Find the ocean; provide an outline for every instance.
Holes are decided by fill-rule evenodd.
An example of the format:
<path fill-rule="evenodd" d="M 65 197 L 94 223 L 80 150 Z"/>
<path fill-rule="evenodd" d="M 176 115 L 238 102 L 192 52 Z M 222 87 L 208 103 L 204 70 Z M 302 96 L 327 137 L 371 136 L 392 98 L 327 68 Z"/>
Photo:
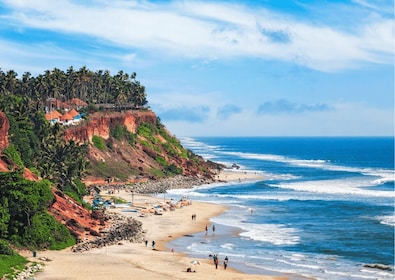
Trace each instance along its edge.
<path fill-rule="evenodd" d="M 192 200 L 226 205 L 230 209 L 210 221 L 216 226 L 215 234 L 210 228 L 207 236 L 204 229 L 198 233 L 172 241 L 168 246 L 194 257 L 208 258 L 210 254 L 218 254 L 221 260 L 228 255 L 230 266 L 247 273 L 273 275 L 290 274 L 291 279 L 300 279 L 300 276 L 321 279 L 394 279 L 394 161 L 394 137 L 333 137 L 328 138 L 310 137 L 201 137 L 197 138 L 181 138 L 182 145 L 207 159 L 230 166 L 236 163 L 240 168 L 234 172 L 251 172 L 263 175 L 264 179 L 257 181 L 209 184 L 190 189 L 169 190 L 167 196 L 176 199 L 187 196 Z M 379 264 L 391 267 L 392 271 L 365 267 L 366 264 Z"/>

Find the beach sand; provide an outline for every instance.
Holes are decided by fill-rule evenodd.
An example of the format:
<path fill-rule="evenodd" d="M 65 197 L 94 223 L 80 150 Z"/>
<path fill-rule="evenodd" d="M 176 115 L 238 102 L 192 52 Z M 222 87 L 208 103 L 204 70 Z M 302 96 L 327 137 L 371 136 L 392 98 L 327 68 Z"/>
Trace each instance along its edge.
<path fill-rule="evenodd" d="M 229 169 L 224 169 L 217 175 L 215 179 L 220 181 L 233 182 L 240 182 L 251 181 L 262 180 L 265 178 L 263 174 L 259 172 L 253 172 L 241 170 Z"/>
<path fill-rule="evenodd" d="M 182 252 L 172 252 L 172 248 L 165 248 L 168 241 L 178 238 L 184 235 L 204 231 L 206 225 L 210 225 L 209 218 L 216 216 L 226 210 L 224 206 L 192 201 L 191 205 L 185 206 L 174 211 L 164 211 L 162 215 L 149 214 L 144 217 L 138 217 L 142 213 L 125 211 L 127 208 L 117 208 L 108 210 L 118 212 L 127 216 L 131 216 L 142 221 L 148 243 L 147 248 L 144 241 L 140 243 L 132 243 L 124 241 L 114 245 L 79 253 L 72 252 L 70 248 L 60 251 L 38 251 L 36 257 L 26 251 L 25 256 L 33 261 L 45 263 L 44 270 L 35 274 L 34 279 L 38 280 L 73 279 L 95 280 L 122 279 L 245 279 L 288 279 L 284 277 L 243 274 L 231 268 L 233 261 L 229 260 L 228 269 L 224 271 L 223 262 L 224 256 L 220 256 L 219 269 L 215 269 L 212 258 L 196 259 L 188 257 Z M 133 199 L 134 205 L 147 207 L 160 203 L 164 200 L 157 197 L 134 194 Z M 124 190 L 122 190 L 113 195 L 121 197 L 128 201 L 132 201 L 131 193 Z M 154 251 L 151 246 L 153 239 L 157 243 Z M 192 265 L 193 260 L 199 261 L 200 264 Z M 188 267 L 197 272 L 186 272 Z M 197 215 L 195 221 L 191 218 L 193 214 Z M 229 179 L 230 174 L 221 174 Z M 236 180 L 241 176 L 235 176 Z"/>

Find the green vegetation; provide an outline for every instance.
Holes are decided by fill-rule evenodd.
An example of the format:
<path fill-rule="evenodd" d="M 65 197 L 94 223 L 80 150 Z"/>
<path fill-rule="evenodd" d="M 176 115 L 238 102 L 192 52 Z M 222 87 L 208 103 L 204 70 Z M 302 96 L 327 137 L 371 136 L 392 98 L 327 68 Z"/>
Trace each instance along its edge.
<path fill-rule="evenodd" d="M 166 173 L 162 170 L 161 169 L 157 169 L 153 168 L 154 169 L 150 169 L 149 172 L 151 175 L 157 178 L 162 178 L 166 177 Z"/>
<path fill-rule="evenodd" d="M 7 241 L 0 239 L 0 255 L 14 255 L 15 253 L 13 249 L 12 249 Z"/>
<path fill-rule="evenodd" d="M 43 178 L 47 179 L 56 184 L 57 188 L 63 191 L 71 191 L 76 193 L 80 197 L 86 194 L 85 188 L 79 184 L 79 180 L 86 170 L 87 162 L 85 159 L 88 149 L 87 144 L 80 145 L 71 140 L 66 143 L 63 139 L 63 127 L 55 123 L 44 138 L 40 147 L 40 161 L 37 162 L 37 168 Z"/>
<path fill-rule="evenodd" d="M 190 159 L 194 160 L 194 154 L 182 147 L 178 139 L 170 135 L 158 117 L 157 120 L 156 126 L 151 123 L 142 123 L 137 130 L 137 135 L 140 136 L 138 142 L 147 149 L 144 151 L 155 160 L 162 168 L 161 170 L 157 169 L 151 169 L 150 174 L 155 177 L 161 178 L 162 177 L 174 175 L 178 175 L 183 173 L 183 169 L 176 165 L 175 159 L 179 158 Z M 160 136 L 166 141 L 160 141 Z"/>
<path fill-rule="evenodd" d="M 125 181 L 127 180 L 129 176 L 136 175 L 140 175 L 138 174 L 141 173 L 136 170 L 131 170 L 131 167 L 126 164 L 128 163 L 119 161 L 117 162 L 110 159 L 108 161 L 104 162 L 98 161 L 93 164 L 92 163 L 90 167 L 90 171 L 94 174 L 98 175 L 103 178 L 113 177 L 115 180 L 120 181 Z"/>
<path fill-rule="evenodd" d="M 102 138 L 96 135 L 93 135 L 92 140 L 94 146 L 100 150 L 103 151 L 106 149 L 106 145 L 104 143 Z"/>
<path fill-rule="evenodd" d="M 46 212 L 47 207 L 51 204 L 54 197 L 51 190 L 50 182 L 46 180 L 35 182 L 27 180 L 23 178 L 21 172 L 17 171 L 16 172 L 0 173 L 0 205 L 0 230 L 1 238 L 11 241 L 14 244 L 31 248 L 64 248 L 75 243 L 75 241 L 66 227 L 58 222 Z"/>
<path fill-rule="evenodd" d="M 13 252 L 9 244 L 29 248 L 33 250 L 42 248 L 61 249 L 74 244 L 75 240 L 65 226 L 60 223 L 47 212 L 54 199 L 52 192 L 54 188 L 81 203 L 86 191 L 85 186 L 80 179 L 89 172 L 125 181 L 132 175 L 147 175 L 158 178 L 182 173 L 180 158 L 195 166 L 200 166 L 202 159 L 182 147 L 177 139 L 169 134 L 158 118 L 156 123 L 142 123 L 135 134 L 128 131 L 126 126 L 116 125 L 110 129 L 111 140 L 105 141 L 97 135 L 92 137 L 93 146 L 103 151 L 108 149 L 122 155 L 122 147 L 117 141 L 126 142 L 135 149 L 138 144 L 142 146 L 145 153 L 154 160 L 147 165 L 152 167 L 148 171 L 141 167 L 133 169 L 130 162 L 110 158 L 103 162 L 95 162 L 89 166 L 86 160 L 89 147 L 88 143 L 82 144 L 65 140 L 66 127 L 59 124 L 51 125 L 45 118 L 45 112 L 56 108 L 63 113 L 53 100 L 66 101 L 77 97 L 90 105 L 79 112 L 87 113 L 105 110 L 143 109 L 147 102 L 145 89 L 136 78 L 136 73 L 128 74 L 121 71 L 112 76 L 108 70 L 91 71 L 84 67 L 76 70 L 71 66 L 66 72 L 55 68 L 35 77 L 26 71 L 20 79 L 14 70 L 3 72 L 0 68 L 0 111 L 5 113 L 10 125 L 8 138 L 10 145 L 2 151 L 2 158 L 13 172 L 0 173 L 0 276 L 14 272 L 10 267 L 18 268 L 26 263 L 25 259 Z M 34 182 L 24 179 L 22 174 L 25 167 L 44 179 L 38 182 Z"/>
<path fill-rule="evenodd" d="M 177 165 L 171 164 L 166 167 L 166 171 L 171 174 L 175 174 L 178 175 L 182 174 L 183 171 L 182 168 L 175 166 Z"/>
<path fill-rule="evenodd" d="M 24 164 L 19 153 L 16 149 L 14 145 L 13 146 L 12 144 L 7 147 L 3 149 L 3 156 L 5 156 L 8 160 L 8 161 L 10 160 L 19 167 L 24 167 Z M 13 168 L 8 168 L 11 169 Z"/>
<path fill-rule="evenodd" d="M 127 200 L 126 202 L 126 200 L 119 197 L 112 197 L 112 201 L 116 204 L 124 204 L 128 202 Z"/>
<path fill-rule="evenodd" d="M 133 147 L 135 147 L 136 141 L 136 135 L 127 130 L 126 126 L 122 126 L 118 124 L 115 127 L 110 129 L 110 136 L 117 140 L 127 140 L 129 144 Z"/>
<path fill-rule="evenodd" d="M 15 272 L 23 269 L 25 264 L 28 262 L 25 258 L 16 253 L 10 246 L 8 242 L 0 239 L 0 277 L 3 277 L 4 275 L 8 275 L 12 276 Z"/>
<path fill-rule="evenodd" d="M 158 155 L 155 159 L 156 161 L 157 162 L 161 165 L 165 167 L 168 165 L 167 161 L 163 157 Z"/>
<path fill-rule="evenodd" d="M 28 261 L 23 257 L 17 254 L 11 255 L 6 255 L 0 254 L 0 277 L 2 277 L 5 275 L 9 275 L 11 276 L 15 274 L 15 271 L 19 271 L 23 270 L 25 266 Z"/>
<path fill-rule="evenodd" d="M 139 127 L 138 126 L 137 134 L 145 138 L 151 142 L 154 143 L 158 142 L 158 141 L 155 137 L 155 136 L 157 133 L 156 127 L 151 123 L 149 123 L 143 122 L 145 123 L 141 123 Z"/>
<path fill-rule="evenodd" d="M 145 88 L 136 78 L 136 73 L 128 74 L 120 70 L 116 75 L 111 75 L 109 70 L 99 70 L 95 72 L 88 69 L 84 66 L 77 71 L 71 66 L 65 71 L 56 68 L 49 70 L 35 77 L 29 72 L 25 72 L 19 79 L 17 73 L 11 69 L 5 73 L 0 68 L 0 96 L 4 96 L 11 95 L 18 98 L 23 97 L 37 111 L 44 111 L 45 107 L 49 105 L 49 99 L 53 98 L 61 100 L 69 100 L 73 98 L 78 98 L 90 104 L 97 104 L 95 105 L 90 105 L 88 109 L 94 110 L 98 110 L 103 107 L 99 104 L 112 104 L 118 111 L 127 108 L 143 108 L 147 103 Z M 24 112 L 20 111 L 22 118 Z"/>

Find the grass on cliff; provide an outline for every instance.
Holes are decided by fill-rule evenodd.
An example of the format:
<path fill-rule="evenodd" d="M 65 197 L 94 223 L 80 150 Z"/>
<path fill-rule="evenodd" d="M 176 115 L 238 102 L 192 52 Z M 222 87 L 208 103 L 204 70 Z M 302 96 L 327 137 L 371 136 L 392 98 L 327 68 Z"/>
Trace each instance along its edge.
<path fill-rule="evenodd" d="M 113 162 L 109 159 L 108 158 L 107 162 L 100 162 L 98 161 L 90 164 L 91 173 L 96 175 L 97 176 L 105 178 L 110 177 L 114 177 L 118 180 L 123 181 L 127 181 L 128 179 L 131 175 L 135 175 L 135 176 L 139 174 L 139 172 L 135 170 L 133 170 L 124 162 L 119 161 L 117 162 Z"/>

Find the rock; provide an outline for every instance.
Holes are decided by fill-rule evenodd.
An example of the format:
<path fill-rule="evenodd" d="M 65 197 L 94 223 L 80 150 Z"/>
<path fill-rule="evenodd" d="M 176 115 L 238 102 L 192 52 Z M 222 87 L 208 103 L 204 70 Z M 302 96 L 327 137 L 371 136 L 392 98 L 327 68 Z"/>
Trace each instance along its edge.
<path fill-rule="evenodd" d="M 377 263 L 373 264 L 367 264 L 363 265 L 364 267 L 378 269 L 383 270 L 392 271 L 392 270 L 391 266 Z"/>
<path fill-rule="evenodd" d="M 81 243 L 75 245 L 72 249 L 73 252 L 80 252 L 87 251 L 93 248 L 100 248 L 106 246 L 117 244 L 123 244 L 119 241 L 126 240 L 132 242 L 140 242 L 143 237 L 142 223 L 132 218 L 129 218 L 116 213 L 106 213 L 107 217 L 106 218 L 111 222 L 111 226 L 102 230 L 101 233 L 101 237 Z"/>

